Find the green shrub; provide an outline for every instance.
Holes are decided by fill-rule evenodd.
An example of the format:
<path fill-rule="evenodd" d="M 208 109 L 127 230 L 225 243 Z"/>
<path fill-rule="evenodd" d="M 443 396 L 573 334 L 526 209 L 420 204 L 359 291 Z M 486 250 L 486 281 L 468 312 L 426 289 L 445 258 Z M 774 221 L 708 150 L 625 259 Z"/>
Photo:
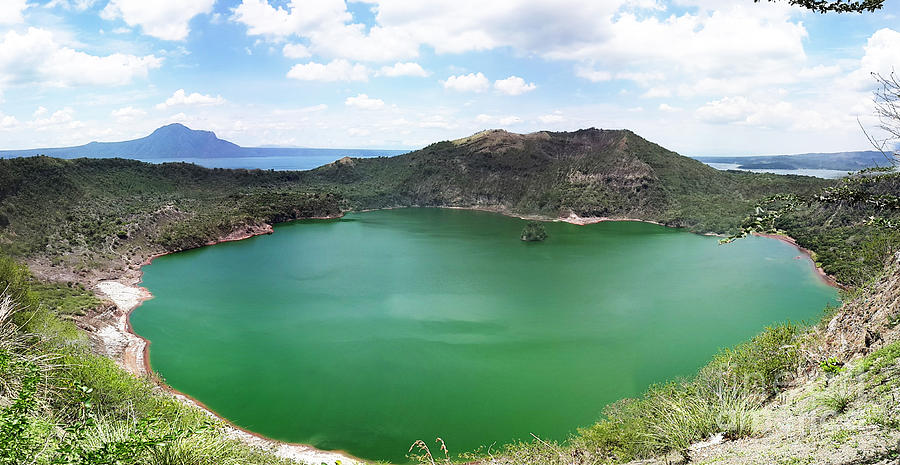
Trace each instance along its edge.
<path fill-rule="evenodd" d="M 800 328 L 793 324 L 783 324 L 773 327 L 769 327 L 749 341 L 729 349 L 725 349 L 715 356 L 711 362 L 701 370 L 700 378 L 714 380 L 722 377 L 727 385 L 746 389 L 749 393 L 760 394 L 770 397 L 786 387 L 793 379 L 800 362 L 799 343 Z"/>
<path fill-rule="evenodd" d="M 855 394 L 846 389 L 836 388 L 820 396 L 816 399 L 815 404 L 818 408 L 823 408 L 837 414 L 844 413 L 855 398 Z"/>

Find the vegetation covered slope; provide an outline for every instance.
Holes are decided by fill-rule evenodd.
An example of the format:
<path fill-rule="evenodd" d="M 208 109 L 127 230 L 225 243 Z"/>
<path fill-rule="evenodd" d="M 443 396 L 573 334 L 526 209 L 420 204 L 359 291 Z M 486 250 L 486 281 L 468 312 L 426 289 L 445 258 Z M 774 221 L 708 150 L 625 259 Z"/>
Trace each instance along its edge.
<path fill-rule="evenodd" d="M 46 157 L 0 159 L 0 249 L 11 255 L 22 257 L 45 257 L 62 268 L 81 270 L 112 269 L 141 262 L 152 254 L 195 247 L 247 228 L 257 228 L 264 224 L 300 218 L 341 215 L 339 200 L 333 195 L 313 192 L 298 184 L 298 173 L 245 170 L 206 169 L 190 164 L 176 163 L 157 165 L 122 159 L 85 159 L 65 160 Z"/>
<path fill-rule="evenodd" d="M 482 132 L 464 139 L 433 144 L 421 150 L 392 158 L 344 159 L 309 172 L 303 179 L 312 186 L 338 193 L 349 201 L 351 208 L 378 208 L 415 205 L 473 207 L 526 215 L 540 215 L 552 218 L 569 216 L 633 218 L 656 221 L 701 232 L 733 232 L 758 200 L 773 192 L 809 193 L 827 185 L 829 181 L 805 177 L 791 177 L 719 171 L 695 160 L 681 156 L 626 130 L 587 129 L 573 132 L 540 132 L 522 135 L 498 130 Z"/>

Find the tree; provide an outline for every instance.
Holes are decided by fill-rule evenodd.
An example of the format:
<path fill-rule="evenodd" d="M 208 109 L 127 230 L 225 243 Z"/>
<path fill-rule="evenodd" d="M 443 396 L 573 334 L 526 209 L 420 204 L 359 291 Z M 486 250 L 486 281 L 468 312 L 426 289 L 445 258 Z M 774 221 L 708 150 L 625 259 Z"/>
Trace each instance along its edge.
<path fill-rule="evenodd" d="M 900 82 L 895 72 L 891 72 L 887 77 L 876 73 L 872 73 L 879 85 L 878 89 L 874 91 L 875 112 L 879 119 L 881 128 L 890 135 L 882 142 L 882 146 L 892 142 L 896 143 L 900 142 Z M 900 148 L 895 146 L 895 152 Z"/>
<path fill-rule="evenodd" d="M 854 12 L 861 13 L 866 11 L 873 12 L 882 8 L 884 0 L 861 0 L 857 1 L 849 0 L 834 0 L 830 1 L 822 0 L 787 0 L 792 5 L 797 5 L 819 13 L 835 12 L 840 13 Z M 754 0 L 755 3 L 761 0 Z M 767 0 L 771 2 L 776 0 Z"/>
<path fill-rule="evenodd" d="M 897 166 L 897 159 L 900 155 L 900 80 L 894 71 L 887 76 L 877 73 L 871 73 L 879 86 L 873 92 L 873 99 L 875 107 L 875 114 L 879 120 L 879 127 L 887 134 L 882 138 L 874 137 L 865 128 L 861 122 L 859 124 L 870 143 L 886 157 L 892 166 Z"/>
<path fill-rule="evenodd" d="M 548 235 L 542 223 L 535 221 L 529 221 L 523 230 L 521 236 L 521 241 L 532 242 L 537 242 L 545 240 L 548 236 Z"/>

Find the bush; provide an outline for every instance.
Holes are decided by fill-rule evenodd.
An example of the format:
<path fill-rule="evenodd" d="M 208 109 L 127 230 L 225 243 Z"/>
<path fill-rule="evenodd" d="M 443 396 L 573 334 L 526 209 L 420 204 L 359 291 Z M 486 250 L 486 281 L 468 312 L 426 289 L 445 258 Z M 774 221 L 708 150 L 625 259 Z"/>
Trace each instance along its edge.
<path fill-rule="evenodd" d="M 741 388 L 752 394 L 759 394 L 769 397 L 780 391 L 793 380 L 800 362 L 799 345 L 800 328 L 793 324 L 782 324 L 777 326 L 767 328 L 761 333 L 749 341 L 732 348 L 724 350 L 717 354 L 709 364 L 701 370 L 700 378 L 711 380 L 723 378 L 727 385 Z"/>

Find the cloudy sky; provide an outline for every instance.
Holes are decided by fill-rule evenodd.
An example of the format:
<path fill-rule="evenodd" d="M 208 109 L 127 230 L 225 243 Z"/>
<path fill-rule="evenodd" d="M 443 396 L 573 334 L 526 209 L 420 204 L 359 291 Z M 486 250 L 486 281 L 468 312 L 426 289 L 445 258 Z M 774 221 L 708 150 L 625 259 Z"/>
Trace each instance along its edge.
<path fill-rule="evenodd" d="M 900 71 L 900 0 L 886 0 L 885 10 L 872 14 L 820 15 L 779 3 L 757 3 L 747 0 L 49 0 L 0 0 L 0 148 L 45 147 L 137 138 L 166 123 L 180 122 L 196 129 L 208 129 L 238 144 L 354 148 L 415 148 L 493 127 L 519 132 L 584 128 L 625 128 L 686 155 L 731 155 L 834 151 L 870 148 L 857 122 L 872 126 L 872 72 Z"/>

